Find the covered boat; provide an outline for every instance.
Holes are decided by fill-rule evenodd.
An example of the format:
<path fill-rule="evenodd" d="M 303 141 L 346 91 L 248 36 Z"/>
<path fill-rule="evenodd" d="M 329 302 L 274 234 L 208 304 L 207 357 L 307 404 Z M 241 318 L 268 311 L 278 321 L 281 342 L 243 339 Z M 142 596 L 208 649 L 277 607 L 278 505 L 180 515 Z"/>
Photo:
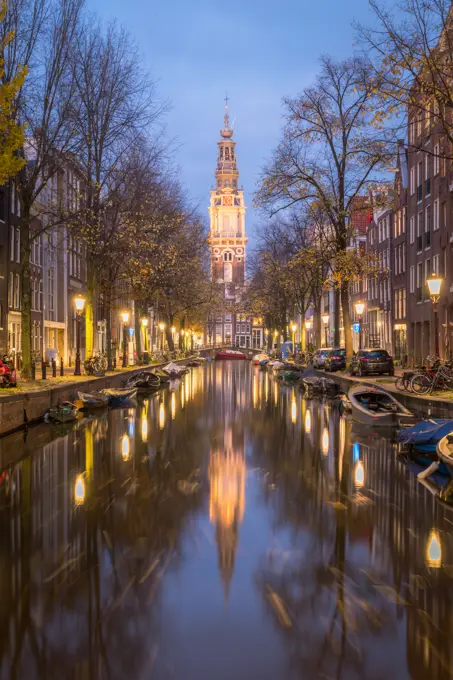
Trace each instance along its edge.
<path fill-rule="evenodd" d="M 176 363 L 171 362 L 162 368 L 163 371 L 170 377 L 179 377 L 183 375 L 189 371 L 185 366 L 176 364 Z"/>
<path fill-rule="evenodd" d="M 65 402 L 49 409 L 48 414 L 49 418 L 54 421 L 62 423 L 70 422 L 76 420 L 78 413 L 78 408 L 75 404 L 71 402 L 65 401 Z"/>
<path fill-rule="evenodd" d="M 428 420 L 423 420 L 408 428 L 402 429 L 398 434 L 398 441 L 408 449 L 414 449 L 422 453 L 429 454 L 436 454 L 437 443 L 446 435 L 453 431 L 453 420 L 439 419 L 430 419 Z"/>
<path fill-rule="evenodd" d="M 303 377 L 300 383 L 308 396 L 321 395 L 336 396 L 339 392 L 340 389 L 337 383 L 331 379 L 323 377 L 310 376 L 308 377 Z"/>
<path fill-rule="evenodd" d="M 124 388 L 111 388 L 103 389 L 100 393 L 107 396 L 109 400 L 109 405 L 118 405 L 122 403 L 132 399 L 136 397 L 137 393 L 137 387 L 126 387 Z"/>
<path fill-rule="evenodd" d="M 246 360 L 246 355 L 242 352 L 238 350 L 228 349 L 224 349 L 216 352 L 215 359 L 218 360 Z"/>
<path fill-rule="evenodd" d="M 301 375 L 300 371 L 296 369 L 289 369 L 283 368 L 285 369 L 280 370 L 278 374 L 278 378 L 284 381 L 292 382 L 296 381 L 300 379 Z"/>
<path fill-rule="evenodd" d="M 274 375 L 278 375 L 280 371 L 284 369 L 286 367 L 285 366 L 284 362 L 278 361 L 277 361 L 272 364 L 272 371 Z"/>
<path fill-rule="evenodd" d="M 252 360 L 252 364 L 254 365 L 258 365 L 263 361 L 268 361 L 270 357 L 265 353 L 260 353 L 253 356 Z"/>
<path fill-rule="evenodd" d="M 82 408 L 99 408 L 107 406 L 109 402 L 109 397 L 101 392 L 94 391 L 90 393 L 79 392 L 78 393 L 78 397 L 82 404 Z"/>
<path fill-rule="evenodd" d="M 368 425 L 377 426 L 391 426 L 406 422 L 412 422 L 414 418 L 413 414 L 407 409 L 391 394 L 383 390 L 367 385 L 358 385 L 351 388 L 348 395 L 351 406 L 353 417 L 357 420 Z"/>
<path fill-rule="evenodd" d="M 138 394 L 145 394 L 154 391 L 159 388 L 160 384 L 160 378 L 151 371 L 143 371 L 129 378 L 126 383 L 126 388 L 136 388 Z"/>
<path fill-rule="evenodd" d="M 453 476 L 453 428 L 450 432 L 440 439 L 437 445 L 437 455 L 440 463 L 445 465 L 449 473 L 449 474 Z"/>

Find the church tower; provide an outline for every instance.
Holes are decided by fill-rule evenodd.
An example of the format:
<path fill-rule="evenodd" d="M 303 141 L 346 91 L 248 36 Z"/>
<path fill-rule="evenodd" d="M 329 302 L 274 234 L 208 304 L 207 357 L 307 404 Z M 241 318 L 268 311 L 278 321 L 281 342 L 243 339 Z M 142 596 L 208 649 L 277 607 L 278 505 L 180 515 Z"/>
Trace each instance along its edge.
<path fill-rule="evenodd" d="M 245 282 L 246 243 L 245 218 L 246 209 L 243 188 L 238 186 L 239 172 L 237 167 L 236 150 L 236 143 L 233 139 L 233 130 L 230 124 L 228 105 L 228 98 L 226 97 L 224 126 L 220 133 L 220 139 L 217 143 L 218 148 L 216 172 L 216 186 L 211 191 L 209 212 L 210 218 L 210 233 L 209 237 L 212 278 L 224 284 L 226 314 L 211 320 L 208 332 L 213 342 L 251 346 L 251 319 L 243 314 L 234 314 L 233 306 L 240 298 Z M 227 313 L 230 306 L 232 311 Z"/>

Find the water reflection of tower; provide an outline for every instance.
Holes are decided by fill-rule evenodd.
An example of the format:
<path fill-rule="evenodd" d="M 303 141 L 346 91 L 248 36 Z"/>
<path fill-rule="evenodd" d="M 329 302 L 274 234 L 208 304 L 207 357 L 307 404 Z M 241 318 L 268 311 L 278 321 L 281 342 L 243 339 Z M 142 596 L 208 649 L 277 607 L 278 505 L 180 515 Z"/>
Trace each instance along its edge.
<path fill-rule="evenodd" d="M 228 598 L 230 585 L 233 574 L 238 541 L 238 530 L 243 518 L 245 506 L 245 486 L 246 472 L 244 434 L 235 433 L 230 426 L 226 426 L 222 436 L 216 438 L 216 446 L 211 450 L 209 471 L 210 485 L 210 521 L 215 525 L 219 567 L 224 587 L 225 597 Z"/>

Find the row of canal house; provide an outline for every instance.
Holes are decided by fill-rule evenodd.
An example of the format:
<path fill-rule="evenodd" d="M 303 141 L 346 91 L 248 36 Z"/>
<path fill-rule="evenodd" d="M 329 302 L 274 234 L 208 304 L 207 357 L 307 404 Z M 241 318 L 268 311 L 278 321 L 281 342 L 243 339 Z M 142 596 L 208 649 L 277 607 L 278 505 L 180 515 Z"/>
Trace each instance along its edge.
<path fill-rule="evenodd" d="M 31 248 L 31 268 L 32 286 L 31 339 L 33 358 L 38 362 L 43 358 L 49 362 L 54 358 L 68 366 L 74 365 L 76 350 L 76 332 L 77 324 L 74 300 L 78 294 L 84 294 L 86 290 L 86 252 L 84 243 L 75 230 L 64 224 L 52 227 L 52 216 L 55 206 L 64 207 L 70 214 L 79 212 L 84 196 L 84 187 L 81 173 L 76 164 L 70 160 L 52 177 L 40 194 L 32 224 L 32 231 L 36 235 Z M 21 314 L 21 251 L 20 204 L 13 182 L 0 188 L 0 357 L 6 354 L 12 355 L 18 368 L 21 364 L 22 329 Z M 94 348 L 102 351 L 106 351 L 106 324 L 102 300 L 98 300 L 94 313 Z M 119 308 L 112 311 L 112 346 L 120 353 L 123 333 L 122 323 L 119 316 Z M 82 322 L 81 355 L 85 358 L 85 330 Z M 131 358 L 134 352 L 133 331 L 129 335 L 129 352 Z M 133 305 L 128 301 L 117 301 L 129 308 L 133 325 Z"/>
<path fill-rule="evenodd" d="M 435 123 L 435 119 L 428 106 L 426 112 L 418 111 L 410 117 L 408 144 L 401 140 L 398 145 L 393 189 L 358 199 L 351 214 L 351 246 L 374 254 L 378 263 L 379 273 L 351 285 L 351 316 L 354 350 L 358 349 L 360 321 L 355 311 L 355 305 L 359 300 L 366 304 L 361 326 L 363 347 L 384 347 L 401 363 L 412 365 L 426 360 L 428 356 L 434 354 L 434 312 L 426 281 L 434 273 L 442 278 L 441 294 L 438 307 L 440 356 L 447 359 L 453 355 L 453 278 L 451 265 L 453 242 L 452 209 L 453 175 L 446 141 Z M 332 311 L 329 336 L 333 339 L 334 315 L 333 294 L 326 295 L 323 306 L 325 312 Z"/>

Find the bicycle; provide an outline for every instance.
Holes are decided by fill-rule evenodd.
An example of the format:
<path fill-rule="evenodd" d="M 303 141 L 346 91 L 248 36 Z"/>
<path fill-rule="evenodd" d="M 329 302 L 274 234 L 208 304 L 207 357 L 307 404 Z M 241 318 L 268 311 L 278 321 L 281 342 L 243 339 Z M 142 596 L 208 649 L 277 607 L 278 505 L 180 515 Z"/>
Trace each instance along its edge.
<path fill-rule="evenodd" d="M 88 358 L 84 362 L 84 370 L 86 375 L 103 376 L 107 368 L 107 360 L 105 356 L 98 351 L 96 354 Z"/>
<path fill-rule="evenodd" d="M 440 359 L 438 358 L 427 356 L 428 363 L 428 367 L 424 365 L 417 367 L 411 371 L 405 371 L 402 376 L 398 377 L 395 382 L 395 387 L 400 391 L 404 391 L 413 392 L 412 385 L 412 381 L 415 377 L 429 373 L 438 369 L 440 365 Z M 430 367 L 429 364 L 433 364 Z"/>
<path fill-rule="evenodd" d="M 411 381 L 411 390 L 417 394 L 423 395 L 430 394 L 435 390 L 453 389 L 453 371 L 451 370 L 451 366 L 443 365 L 445 366 L 439 366 L 435 372 L 430 371 L 425 374 L 420 374 L 413 377 Z"/>

